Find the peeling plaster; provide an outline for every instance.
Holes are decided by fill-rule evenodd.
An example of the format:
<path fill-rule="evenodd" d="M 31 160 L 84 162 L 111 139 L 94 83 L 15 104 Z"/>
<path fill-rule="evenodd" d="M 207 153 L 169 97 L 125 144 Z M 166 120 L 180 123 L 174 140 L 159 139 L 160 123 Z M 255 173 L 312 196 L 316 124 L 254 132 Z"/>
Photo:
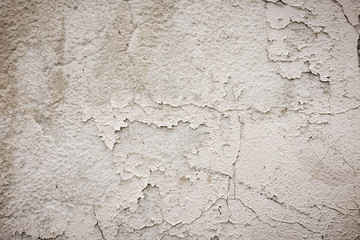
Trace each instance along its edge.
<path fill-rule="evenodd" d="M 50 4 L 46 1 L 7 1 L 1 1 L 0 60 L 1 173 L 0 178 L 0 239 L 301 239 L 358 239 L 360 235 L 359 185 L 360 155 L 360 84 L 359 22 L 360 4 L 355 0 L 298 0 L 272 0 L 256 1 L 220 0 L 204 2 L 192 1 L 88 0 L 77 2 L 62 0 Z"/>

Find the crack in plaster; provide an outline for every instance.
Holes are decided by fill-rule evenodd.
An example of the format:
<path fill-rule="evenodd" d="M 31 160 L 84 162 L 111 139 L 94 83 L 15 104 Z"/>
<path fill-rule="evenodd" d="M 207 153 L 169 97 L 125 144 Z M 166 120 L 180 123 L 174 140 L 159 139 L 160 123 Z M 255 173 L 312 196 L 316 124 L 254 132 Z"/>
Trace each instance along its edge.
<path fill-rule="evenodd" d="M 356 138 L 350 130 L 357 131 L 355 114 L 359 108 L 358 98 L 347 84 L 358 75 L 350 73 L 353 57 L 347 67 L 334 62 L 341 55 L 350 56 L 348 50 L 336 44 L 349 45 L 344 24 L 319 20 L 322 16 L 313 9 L 306 4 L 282 0 L 266 0 L 260 4 L 255 1 L 210 3 L 200 2 L 162 2 L 152 12 L 141 8 L 158 4 L 126 0 L 125 7 L 120 9 L 115 15 L 125 11 L 130 20 L 119 24 L 119 34 L 125 27 L 124 43 L 117 45 L 110 26 L 118 20 L 111 10 L 118 5 L 108 0 L 108 6 L 98 5 L 85 1 L 74 9 L 45 11 L 62 17 L 62 36 L 66 41 L 53 40 L 61 45 L 62 58 L 45 68 L 64 71 L 74 82 L 62 95 L 45 102 L 51 110 L 67 117 L 52 120 L 61 128 L 48 130 L 42 116 L 29 115 L 30 121 L 14 118 L 13 129 L 15 137 L 8 137 L 7 146 L 17 146 L 11 153 L 16 169 L 13 188 L 5 189 L 21 199 L 17 202 L 9 198 L 5 204 L 16 209 L 20 206 L 21 214 L 36 218 L 42 213 L 34 213 L 21 192 L 32 200 L 48 196 L 49 202 L 74 206 L 81 205 L 83 200 L 77 196 L 84 192 L 74 193 L 74 197 L 53 195 L 34 175 L 40 175 L 34 168 L 62 175 L 57 170 L 72 161 L 74 165 L 65 166 L 68 171 L 80 165 L 79 179 L 68 173 L 61 187 L 96 189 L 97 181 L 109 183 L 100 199 L 92 196 L 91 190 L 84 191 L 91 200 L 83 205 L 92 206 L 94 218 L 90 223 L 102 239 L 114 239 L 121 236 L 121 230 L 134 239 L 139 236 L 150 239 L 173 237 L 195 239 L 223 239 L 241 232 L 243 238 L 255 238 L 247 229 L 257 233 L 276 234 L 288 229 L 295 232 L 302 228 L 310 232 L 305 238 L 318 237 L 324 226 L 340 216 L 355 225 L 355 218 L 348 210 L 359 211 L 356 188 L 339 192 L 345 200 L 338 199 L 330 193 L 339 189 L 323 185 L 306 177 L 309 172 L 297 172 L 299 148 L 311 146 L 314 153 L 304 156 L 310 160 L 317 156 L 326 164 L 331 149 L 335 151 L 354 172 L 354 178 L 347 177 L 356 184 L 357 163 L 350 156 L 356 157 Z M 13 70 L 16 81 L 20 81 L 18 98 L 34 86 L 36 81 L 27 83 L 24 79 L 42 79 L 43 75 L 25 75 L 41 68 L 22 56 L 26 43 L 34 38 L 27 35 L 18 40 L 19 44 L 12 54 L 21 60 L 17 70 Z M 57 36 L 52 24 L 37 27 L 37 32 L 44 39 L 44 46 L 32 46 L 52 60 L 52 55 L 43 50 L 51 45 L 52 35 Z M 280 24 L 275 18 L 261 22 L 265 12 L 273 15 L 271 4 L 289 10 L 288 21 Z M 23 98 L 16 112 L 49 111 L 36 105 L 37 99 Z M 53 147 L 44 136 L 64 130 L 61 147 Z M 8 215 L 9 230 L 26 228 L 21 225 L 26 217 L 11 223 L 18 215 Z M 107 148 L 101 148 L 101 142 L 87 137 L 83 142 L 74 136 L 95 134 L 94 125 Z M 157 187 L 159 199 L 145 199 L 148 186 Z M 347 223 L 334 226 L 354 236 L 357 230 Z M 294 185 L 304 187 L 300 201 L 291 196 Z M 256 166 L 270 162 L 270 167 L 280 165 L 273 171 L 259 171 Z M 311 184 L 318 184 L 326 193 L 310 190 L 311 196 L 305 191 Z M 35 20 L 24 18 L 28 23 L 49 22 L 53 15 Z M 88 100 L 82 100 L 80 96 L 88 90 L 78 90 L 88 83 L 90 91 Z M 76 236 L 76 231 L 67 229 L 57 237 Z M 44 138 L 45 149 L 24 142 L 40 142 Z M 196 80 L 208 79 L 202 84 L 194 84 L 191 74 L 196 74 Z M 332 0 L 339 4 L 347 22 L 351 22 L 340 2 Z M 282 48 L 277 52 L 271 48 L 277 40 Z M 74 217 L 70 210 L 64 213 L 66 221 Z M 84 108 L 83 123 L 79 124 L 79 111 Z M 249 169 L 240 169 L 249 160 L 253 161 Z M 44 230 L 37 220 L 34 232 Z M 337 124 L 347 127 L 343 132 L 333 127 Z M 72 71 L 87 80 L 73 79 Z M 311 85 L 312 82 L 327 82 L 326 85 Z M 322 96 L 311 89 L 319 89 L 325 92 Z M 355 199 L 355 203 L 344 208 L 344 204 Z M 331 147 L 326 144 L 340 136 Z M 238 230 L 222 228 L 228 224 Z M 27 167 L 28 159 L 32 160 L 33 167 Z M 289 164 L 282 160 L 284 155 L 288 156 Z M 73 185 L 78 179 L 85 185 Z M 275 37 L 264 34 L 268 29 Z M 90 177 L 98 172 L 99 179 Z M 289 104 L 294 98 L 299 104 Z M 316 201 L 315 208 L 307 205 Z M 80 14 L 87 20 L 75 18 Z M 65 64 L 63 59 L 74 59 Z M 37 192 L 26 191 L 35 187 Z M 290 39 L 292 34 L 300 40 Z M 94 172 L 88 170 L 96 164 Z M 96 80 L 99 85 L 89 85 Z M 333 206 L 326 200 L 335 201 Z M 42 131 L 29 130 L 33 127 Z M 16 205 L 24 199 L 24 204 Z M 96 147 L 97 151 L 89 152 Z"/>

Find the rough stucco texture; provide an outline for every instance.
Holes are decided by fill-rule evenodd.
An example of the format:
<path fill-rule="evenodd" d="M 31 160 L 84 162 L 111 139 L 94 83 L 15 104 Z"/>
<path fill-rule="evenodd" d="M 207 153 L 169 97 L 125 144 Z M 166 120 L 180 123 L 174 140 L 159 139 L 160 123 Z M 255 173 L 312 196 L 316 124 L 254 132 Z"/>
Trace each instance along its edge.
<path fill-rule="evenodd" d="M 360 239 L 360 73 L 358 51 L 360 2 L 356 0 L 221 0 L 204 1 L 186 0 L 177 1 L 167 0 L 86 0 L 82 1 L 4 0 L 0 2 L 0 114 L 1 120 L 0 167 L 0 239 L 165 239 Z"/>

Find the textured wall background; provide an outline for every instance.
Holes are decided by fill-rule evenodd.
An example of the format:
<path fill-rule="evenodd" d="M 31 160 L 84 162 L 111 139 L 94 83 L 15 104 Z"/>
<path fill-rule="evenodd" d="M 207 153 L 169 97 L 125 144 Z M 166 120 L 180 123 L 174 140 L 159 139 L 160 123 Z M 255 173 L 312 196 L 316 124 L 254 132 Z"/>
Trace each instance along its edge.
<path fill-rule="evenodd" d="M 202 1 L 188 0 L 106 0 L 63 1 L 33 0 L 2 0 L 0 4 L 0 54 L 1 140 L 0 239 L 291 239 L 360 239 L 360 71 L 357 51 L 360 7 L 359 0 L 221 0 Z"/>

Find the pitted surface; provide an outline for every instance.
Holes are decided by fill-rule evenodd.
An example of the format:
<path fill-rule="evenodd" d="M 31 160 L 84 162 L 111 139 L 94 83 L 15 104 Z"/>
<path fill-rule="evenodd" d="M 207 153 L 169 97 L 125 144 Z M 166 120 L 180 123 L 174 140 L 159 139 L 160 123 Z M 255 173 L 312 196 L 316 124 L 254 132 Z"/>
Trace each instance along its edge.
<path fill-rule="evenodd" d="M 271 0 L 255 1 L 221 0 L 207 1 L 133 0 L 35 1 L 5 0 L 0 3 L 0 64 L 1 170 L 0 177 L 0 239 L 294 239 L 360 239 L 360 71 L 358 46 L 360 5 L 359 1 L 329 0 Z"/>

